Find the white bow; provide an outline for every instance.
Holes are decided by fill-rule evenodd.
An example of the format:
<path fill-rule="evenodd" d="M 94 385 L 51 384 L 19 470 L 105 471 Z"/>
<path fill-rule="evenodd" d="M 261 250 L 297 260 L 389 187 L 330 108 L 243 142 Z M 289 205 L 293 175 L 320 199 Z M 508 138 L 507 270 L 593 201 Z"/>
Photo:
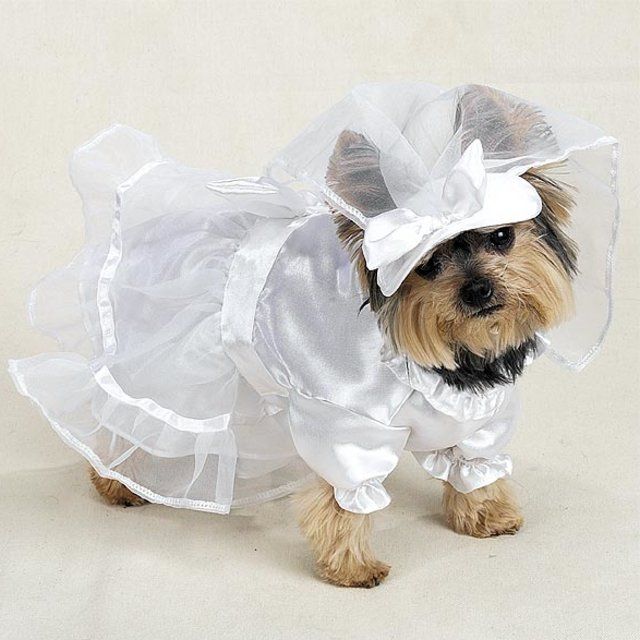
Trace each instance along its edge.
<path fill-rule="evenodd" d="M 424 254 L 433 234 L 455 221 L 468 218 L 482 209 L 486 192 L 487 176 L 483 162 L 483 151 L 481 141 L 477 138 L 469 146 L 442 182 L 441 192 L 433 205 L 420 214 L 408 208 L 397 208 L 368 219 L 364 234 L 363 251 L 367 267 L 378 270 L 377 279 L 382 292 L 387 296 L 393 293 Z"/>

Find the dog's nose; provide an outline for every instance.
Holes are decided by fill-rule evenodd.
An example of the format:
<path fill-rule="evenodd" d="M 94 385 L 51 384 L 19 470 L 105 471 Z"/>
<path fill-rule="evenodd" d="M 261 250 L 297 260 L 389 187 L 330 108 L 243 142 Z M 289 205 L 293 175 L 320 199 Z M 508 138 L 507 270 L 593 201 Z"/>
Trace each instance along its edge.
<path fill-rule="evenodd" d="M 490 301 L 493 295 L 493 287 L 491 281 L 487 278 L 482 277 L 476 278 L 469 281 L 461 288 L 460 293 L 461 298 L 464 303 L 471 307 L 483 307 Z"/>

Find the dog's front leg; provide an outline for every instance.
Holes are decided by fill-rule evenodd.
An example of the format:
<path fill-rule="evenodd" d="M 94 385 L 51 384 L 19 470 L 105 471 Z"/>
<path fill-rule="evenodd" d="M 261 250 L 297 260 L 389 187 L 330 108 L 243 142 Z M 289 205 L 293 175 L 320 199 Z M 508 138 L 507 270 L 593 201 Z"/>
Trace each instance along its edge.
<path fill-rule="evenodd" d="M 506 480 L 500 479 L 491 484 L 467 493 L 458 492 L 448 481 L 444 483 L 443 505 L 448 523 L 456 532 L 481 538 L 506 534 L 514 534 L 522 527 L 523 519 L 515 498 L 508 485 Z"/>
<path fill-rule="evenodd" d="M 352 513 L 341 508 L 334 498 L 333 488 L 323 480 L 318 480 L 315 484 L 294 496 L 300 528 L 311 544 L 316 560 L 317 570 L 322 578 L 339 586 L 371 588 L 380 584 L 388 574 L 390 567 L 375 558 L 370 547 L 370 515 Z"/>

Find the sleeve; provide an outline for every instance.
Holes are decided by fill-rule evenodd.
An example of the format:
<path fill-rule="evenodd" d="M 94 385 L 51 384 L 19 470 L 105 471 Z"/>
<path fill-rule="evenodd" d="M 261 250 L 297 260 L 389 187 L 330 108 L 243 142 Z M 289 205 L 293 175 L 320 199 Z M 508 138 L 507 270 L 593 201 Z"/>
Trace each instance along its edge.
<path fill-rule="evenodd" d="M 447 481 L 459 492 L 467 493 L 488 485 L 503 477 L 511 476 L 512 470 L 511 457 L 501 452 L 512 438 L 515 428 L 519 405 L 516 393 L 512 391 L 499 410 L 486 421 L 479 421 L 479 426 L 455 445 L 434 451 L 413 451 L 414 456 L 422 467 L 434 477 Z"/>
<path fill-rule="evenodd" d="M 327 401 L 306 397 L 292 390 L 290 397 L 289 419 L 292 436 L 297 452 L 311 469 L 333 486 L 336 500 L 343 509 L 356 513 L 366 514 L 382 509 L 390 503 L 390 498 L 383 485 L 383 481 L 396 466 L 409 434 L 409 428 L 386 425 L 373 419 Z"/>

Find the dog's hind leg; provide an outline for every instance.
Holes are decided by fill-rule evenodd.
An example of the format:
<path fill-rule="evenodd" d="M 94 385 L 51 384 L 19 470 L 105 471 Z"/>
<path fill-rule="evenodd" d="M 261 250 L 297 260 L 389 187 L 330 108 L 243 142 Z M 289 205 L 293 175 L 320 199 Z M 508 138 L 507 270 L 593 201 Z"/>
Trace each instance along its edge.
<path fill-rule="evenodd" d="M 144 505 L 147 501 L 129 490 L 126 486 L 116 480 L 101 477 L 94 469 L 90 467 L 89 472 L 90 480 L 100 495 L 111 505 L 118 505 L 126 507 L 135 506 Z"/>
<path fill-rule="evenodd" d="M 341 508 L 335 500 L 332 487 L 322 479 L 298 494 L 294 497 L 300 528 L 311 544 L 316 560 L 317 571 L 323 579 L 340 586 L 371 588 L 381 583 L 388 574 L 390 567 L 375 558 L 370 547 L 370 515 L 352 513 Z"/>

